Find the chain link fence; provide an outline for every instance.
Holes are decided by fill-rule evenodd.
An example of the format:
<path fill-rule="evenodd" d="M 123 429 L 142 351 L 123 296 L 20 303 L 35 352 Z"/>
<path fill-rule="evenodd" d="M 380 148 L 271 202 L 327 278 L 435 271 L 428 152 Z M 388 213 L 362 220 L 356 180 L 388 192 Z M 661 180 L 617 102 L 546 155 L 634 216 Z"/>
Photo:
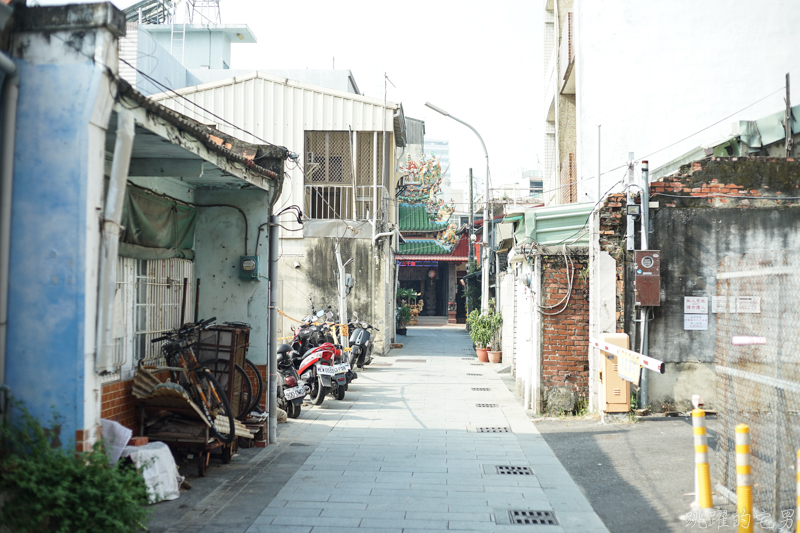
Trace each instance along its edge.
<path fill-rule="evenodd" d="M 739 258 L 725 258 L 720 262 L 717 280 L 717 295 L 712 304 L 712 311 L 716 311 L 717 335 L 716 365 L 718 416 L 718 491 L 730 497 L 736 493 L 736 470 L 735 427 L 741 423 L 749 425 L 752 437 L 753 514 L 757 522 L 772 522 L 773 528 L 790 526 L 800 517 L 794 516 L 797 501 L 795 463 L 797 450 L 800 446 L 800 359 L 797 352 L 800 345 L 800 314 L 797 309 L 800 298 L 800 253 L 788 251 L 765 254 L 748 254 Z"/>

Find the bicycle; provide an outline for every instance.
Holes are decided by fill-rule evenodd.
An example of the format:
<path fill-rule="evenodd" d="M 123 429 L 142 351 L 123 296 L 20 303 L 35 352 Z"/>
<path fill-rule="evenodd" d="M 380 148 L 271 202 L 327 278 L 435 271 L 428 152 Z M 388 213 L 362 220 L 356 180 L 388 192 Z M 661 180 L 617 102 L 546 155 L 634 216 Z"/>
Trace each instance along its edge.
<path fill-rule="evenodd" d="M 215 378 L 210 370 L 198 361 L 193 346 L 198 342 L 194 337 L 199 335 L 201 331 L 208 328 L 217 318 L 213 317 L 207 320 L 184 326 L 158 338 L 152 339 L 151 343 L 166 341 L 160 348 L 168 364 L 167 368 L 161 367 L 155 370 L 170 370 L 173 380 L 184 388 L 194 403 L 198 405 L 208 422 L 215 437 L 225 444 L 229 444 L 236 438 L 235 429 L 234 414 L 223 388 Z M 220 416 L 228 425 L 228 433 L 223 433 L 217 426 L 217 420 Z"/>

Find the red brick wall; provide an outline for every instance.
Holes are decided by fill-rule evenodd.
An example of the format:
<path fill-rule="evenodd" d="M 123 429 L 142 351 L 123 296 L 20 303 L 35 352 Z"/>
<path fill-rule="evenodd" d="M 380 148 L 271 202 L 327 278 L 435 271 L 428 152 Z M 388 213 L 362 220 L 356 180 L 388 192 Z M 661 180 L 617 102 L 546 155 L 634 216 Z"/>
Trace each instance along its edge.
<path fill-rule="evenodd" d="M 588 264 L 588 257 L 571 257 L 572 262 L 571 266 L 565 266 L 564 256 L 544 256 L 543 261 L 543 285 L 544 305 L 556 305 L 567 295 L 570 275 L 572 276 L 573 286 L 569 303 L 562 313 L 555 315 L 545 315 L 558 311 L 563 307 L 563 303 L 552 310 L 548 309 L 543 310 L 542 375 L 542 383 L 544 392 L 553 387 L 566 386 L 577 392 L 580 397 L 586 397 L 588 393 L 589 366 L 588 357 L 589 325 L 588 282 L 581 279 L 580 273 Z"/>
<path fill-rule="evenodd" d="M 115 382 L 104 385 L 102 389 L 101 418 L 116 421 L 134 431 L 134 435 L 138 435 L 138 421 L 136 409 L 136 398 L 132 395 L 133 379 Z"/>

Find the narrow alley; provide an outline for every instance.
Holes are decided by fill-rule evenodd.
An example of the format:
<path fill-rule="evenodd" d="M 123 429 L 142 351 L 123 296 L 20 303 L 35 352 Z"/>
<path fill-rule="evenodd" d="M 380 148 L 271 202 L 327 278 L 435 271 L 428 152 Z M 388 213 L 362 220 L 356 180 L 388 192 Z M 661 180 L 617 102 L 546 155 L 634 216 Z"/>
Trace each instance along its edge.
<path fill-rule="evenodd" d="M 500 378 L 488 365 L 476 362 L 469 337 L 461 327 L 419 328 L 414 328 L 404 341 L 404 347 L 378 359 L 352 383 L 344 401 L 327 400 L 318 408 L 304 407 L 300 419 L 280 425 L 279 446 L 265 448 L 248 463 L 248 474 L 219 488 L 185 514 L 169 511 L 187 502 L 183 498 L 160 504 L 150 525 L 151 531 L 255 532 L 308 533 L 355 531 L 373 532 L 454 531 L 608 531 Z M 527 526 L 511 525 L 510 510 L 543 511 L 552 513 L 558 525 Z M 499 474 L 497 466 L 527 467 L 533 474 Z M 159 523 L 159 516 L 178 519 L 170 529 Z M 483 434 L 481 428 L 498 428 Z"/>

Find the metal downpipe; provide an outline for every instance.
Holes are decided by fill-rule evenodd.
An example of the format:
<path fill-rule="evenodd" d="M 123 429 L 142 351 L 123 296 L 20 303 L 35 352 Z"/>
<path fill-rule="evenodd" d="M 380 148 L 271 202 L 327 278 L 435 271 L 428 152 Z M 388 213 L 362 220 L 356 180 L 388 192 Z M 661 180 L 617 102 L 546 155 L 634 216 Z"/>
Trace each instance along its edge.
<path fill-rule="evenodd" d="M 134 138 L 135 124 L 133 114 L 125 109 L 117 112 L 118 117 L 116 139 L 104 211 L 102 235 L 102 246 L 100 260 L 100 285 L 98 299 L 98 319 L 96 369 L 99 370 L 108 359 L 107 355 L 113 350 L 112 335 L 114 302 L 116 289 L 117 263 L 123 206 Z"/>
<path fill-rule="evenodd" d="M 2 114 L 0 157 L 0 411 L 4 411 L 6 402 L 5 371 L 8 314 L 8 294 L 10 251 L 10 233 L 14 167 L 15 136 L 20 77 L 16 66 L 13 61 L 4 54 L 0 53 L 0 68 L 6 75 L 3 83 L 0 107 Z"/>
<path fill-rule="evenodd" d="M 270 215 L 269 220 L 269 253 L 268 258 L 269 310 L 268 363 L 267 367 L 268 373 L 268 444 L 277 444 L 277 351 L 277 303 L 278 297 L 277 290 L 279 249 L 278 232 L 278 220 L 276 216 Z"/>

